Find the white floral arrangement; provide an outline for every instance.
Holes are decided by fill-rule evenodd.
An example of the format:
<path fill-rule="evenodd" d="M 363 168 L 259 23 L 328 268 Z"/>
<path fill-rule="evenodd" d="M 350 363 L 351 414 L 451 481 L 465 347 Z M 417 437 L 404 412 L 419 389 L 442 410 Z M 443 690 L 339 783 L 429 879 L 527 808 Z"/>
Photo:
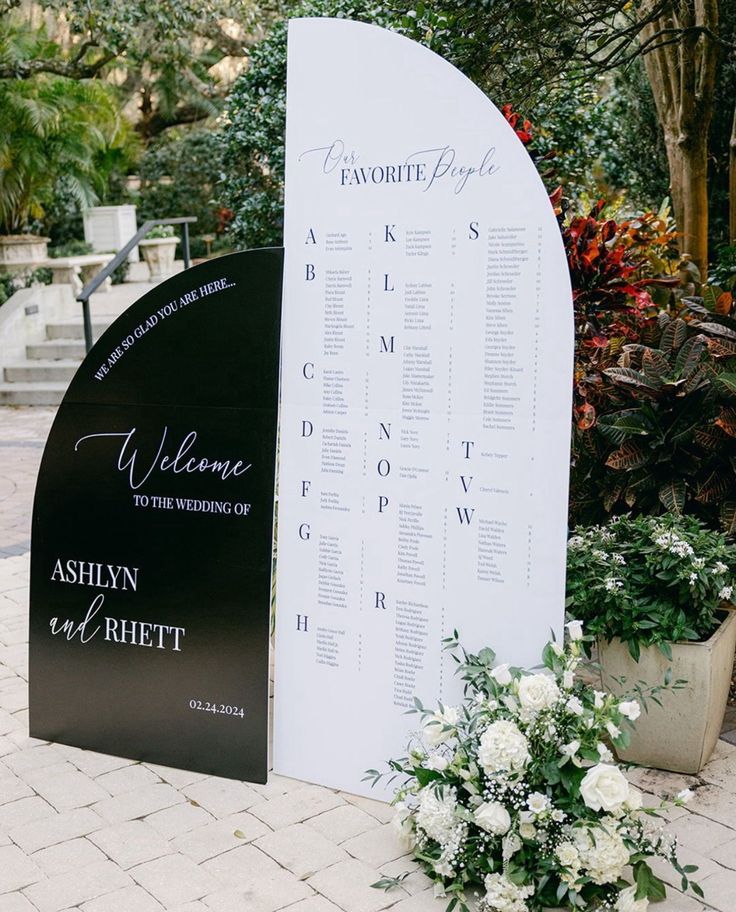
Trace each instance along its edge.
<path fill-rule="evenodd" d="M 458 671 L 466 685 L 462 706 L 442 706 L 434 712 L 415 701 L 422 723 L 421 735 L 409 745 L 409 757 L 389 761 L 389 773 L 369 771 L 366 778 L 376 781 L 384 775 L 398 780 L 394 824 L 406 846 L 434 882 L 436 895 L 448 899 L 447 912 L 468 912 L 471 902 L 478 912 L 536 912 L 550 908 L 645 912 L 650 900 L 664 899 L 665 887 L 647 862 L 656 855 L 668 861 L 682 877 L 682 888 L 702 897 L 702 889 L 688 878 L 697 868 L 678 863 L 675 840 L 666 834 L 657 820 L 667 803 L 644 809 L 640 792 L 630 784 L 615 761 L 610 746 L 625 747 L 641 708 L 636 700 L 621 699 L 589 687 L 574 675 L 581 658 L 584 639 L 581 622 L 569 623 L 566 648 L 550 641 L 543 653 L 543 670 L 537 674 L 496 662 L 492 649 L 469 655 L 459 644 L 457 634 L 444 642 L 459 665 Z M 387 890 L 400 884 L 407 874 L 383 879 L 373 885 Z M 690 795 L 682 791 L 672 803 L 682 805 Z"/>

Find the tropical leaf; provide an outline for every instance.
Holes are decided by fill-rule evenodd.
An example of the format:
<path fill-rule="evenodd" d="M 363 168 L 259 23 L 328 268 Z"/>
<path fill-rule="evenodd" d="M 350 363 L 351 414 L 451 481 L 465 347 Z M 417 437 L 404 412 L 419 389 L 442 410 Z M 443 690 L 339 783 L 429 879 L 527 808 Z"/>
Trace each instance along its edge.
<path fill-rule="evenodd" d="M 607 466 L 616 470 L 630 471 L 645 465 L 650 456 L 649 450 L 645 446 L 633 441 L 627 441 L 620 447 L 609 455 L 606 461 Z"/>
<path fill-rule="evenodd" d="M 697 367 L 701 360 L 707 344 L 709 340 L 705 335 L 699 335 L 688 338 L 678 352 L 675 361 L 675 368 L 679 375 L 686 378 L 690 376 Z"/>
<path fill-rule="evenodd" d="M 605 369 L 603 373 L 615 383 L 624 386 L 633 387 L 642 391 L 655 395 L 660 391 L 657 387 L 653 385 L 643 373 L 630 368 L 618 367 Z"/>
<path fill-rule="evenodd" d="M 720 293 L 720 289 L 716 289 L 714 286 L 708 285 L 704 289 L 702 298 L 704 307 L 706 308 L 709 313 L 717 312 L 718 293 Z"/>
<path fill-rule="evenodd" d="M 727 436 L 721 428 L 713 426 L 711 427 L 702 427 L 697 429 L 693 436 L 697 444 L 707 450 L 716 450 L 720 448 L 727 439 Z"/>
<path fill-rule="evenodd" d="M 697 328 L 703 332 L 720 337 L 731 339 L 736 339 L 736 329 L 731 328 L 720 323 L 712 322 L 699 322 Z"/>
<path fill-rule="evenodd" d="M 715 420 L 715 425 L 731 437 L 736 437 L 736 411 L 732 408 L 728 407 L 726 408 L 722 408 L 719 417 Z"/>
<path fill-rule="evenodd" d="M 710 387 L 718 375 L 709 364 L 702 364 L 697 371 L 685 383 L 683 378 L 684 385 L 681 390 L 685 394 L 690 394 L 705 386 Z"/>
<path fill-rule="evenodd" d="M 687 324 L 681 318 L 677 318 L 669 323 L 664 330 L 660 342 L 660 349 L 666 353 L 677 351 L 684 343 L 687 337 Z"/>
<path fill-rule="evenodd" d="M 660 487 L 658 493 L 659 500 L 668 512 L 682 515 L 684 508 L 686 496 L 686 485 L 683 479 L 674 477 Z"/>
<path fill-rule="evenodd" d="M 707 346 L 710 354 L 717 359 L 732 357 L 736 356 L 736 343 L 721 339 L 707 338 Z"/>
<path fill-rule="evenodd" d="M 642 357 L 642 370 L 646 377 L 653 386 L 657 388 L 661 387 L 665 379 L 671 372 L 671 367 L 669 363 L 662 352 L 656 349 L 646 348 Z"/>
<path fill-rule="evenodd" d="M 727 535 L 732 536 L 736 536 L 736 501 L 728 500 L 721 504 L 719 513 L 722 526 Z"/>
<path fill-rule="evenodd" d="M 720 391 L 732 396 L 736 396 L 736 373 L 727 373 L 725 372 L 717 375 L 715 382 Z"/>
<path fill-rule="evenodd" d="M 650 428 L 646 416 L 638 409 L 626 409 L 609 414 L 600 416 L 597 423 L 598 428 L 602 434 L 617 444 L 623 443 L 628 437 L 648 435 Z"/>
<path fill-rule="evenodd" d="M 721 468 L 717 468 L 710 473 L 699 487 L 696 499 L 701 503 L 707 504 L 716 503 L 722 500 L 731 488 L 733 483 L 733 475 L 729 472 Z"/>
<path fill-rule="evenodd" d="M 610 513 L 613 508 L 618 501 L 623 491 L 623 485 L 618 484 L 614 486 L 606 491 L 603 496 L 603 505 L 606 512 Z"/>
<path fill-rule="evenodd" d="M 624 499 L 628 507 L 632 509 L 641 493 L 645 493 L 655 487 L 656 482 L 655 477 L 651 471 L 644 471 L 630 481 L 624 492 Z"/>

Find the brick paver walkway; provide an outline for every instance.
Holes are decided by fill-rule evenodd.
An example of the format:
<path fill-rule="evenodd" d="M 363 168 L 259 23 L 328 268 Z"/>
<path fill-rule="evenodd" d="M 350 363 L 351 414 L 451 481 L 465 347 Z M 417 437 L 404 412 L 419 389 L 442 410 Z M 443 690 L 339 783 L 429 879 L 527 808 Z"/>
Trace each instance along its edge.
<path fill-rule="evenodd" d="M 53 409 L 0 409 L 0 912 L 275 912 L 380 912 L 443 912 L 446 902 L 434 899 L 428 879 L 417 872 L 403 882 L 403 888 L 386 894 L 369 888 L 381 875 L 395 875 L 412 866 L 394 838 L 389 822 L 392 815 L 387 805 L 272 775 L 267 786 L 251 785 L 40 742 L 27 737 L 27 620 L 30 519 L 34 480 Z M 667 796 L 687 786 L 696 792 L 691 805 L 672 814 L 671 830 L 681 841 L 684 862 L 698 864 L 707 904 L 672 891 L 666 903 L 654 907 L 663 912 L 699 912 L 705 908 L 733 912 L 736 908 L 736 746 L 722 740 L 713 759 L 698 778 L 641 770 L 631 776 L 647 792 Z"/>

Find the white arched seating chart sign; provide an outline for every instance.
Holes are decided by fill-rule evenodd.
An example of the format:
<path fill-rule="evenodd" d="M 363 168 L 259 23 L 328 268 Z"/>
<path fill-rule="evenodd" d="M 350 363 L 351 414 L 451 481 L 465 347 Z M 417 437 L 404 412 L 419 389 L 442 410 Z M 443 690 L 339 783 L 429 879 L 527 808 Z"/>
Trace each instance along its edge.
<path fill-rule="evenodd" d="M 364 771 L 402 753 L 419 718 L 406 714 L 416 694 L 426 702 L 458 700 L 461 690 L 441 641 L 456 628 L 469 651 L 491 645 L 502 662 L 535 665 L 552 628 L 559 636 L 563 619 L 573 337 L 571 293 L 561 235 L 547 193 L 528 154 L 500 112 L 465 76 L 429 50 L 389 31 L 347 20 L 305 19 L 290 22 L 288 43 L 285 238 L 278 547 L 274 768 L 278 773 L 384 799 L 390 792 L 363 782 Z"/>

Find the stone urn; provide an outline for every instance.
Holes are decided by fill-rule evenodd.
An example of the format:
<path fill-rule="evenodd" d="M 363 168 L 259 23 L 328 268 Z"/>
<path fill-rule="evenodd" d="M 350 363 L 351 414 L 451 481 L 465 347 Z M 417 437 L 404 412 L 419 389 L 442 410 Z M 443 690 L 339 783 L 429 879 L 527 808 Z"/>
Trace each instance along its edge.
<path fill-rule="evenodd" d="M 48 259 L 48 248 L 49 238 L 30 234 L 0 236 L 0 273 L 18 274 L 29 273 L 42 264 Z"/>
<path fill-rule="evenodd" d="M 719 612 L 721 623 L 708 640 L 701 642 L 688 641 L 673 643 L 671 661 L 655 646 L 643 647 L 638 664 L 631 656 L 626 644 L 615 637 L 611 642 L 598 641 L 599 662 L 603 689 L 618 694 L 630 691 L 640 680 L 650 686 L 663 684 L 667 670 L 671 669 L 671 681 L 683 680 L 687 682 L 681 689 L 664 691 L 658 695 L 662 706 L 648 700 L 648 711 L 642 712 L 631 735 L 630 747 L 616 751 L 622 761 L 687 774 L 697 774 L 707 762 L 717 744 L 726 708 L 736 646 L 736 610 Z M 623 685 L 616 679 L 627 678 Z"/>
<path fill-rule="evenodd" d="M 141 240 L 138 245 L 148 266 L 151 280 L 159 281 L 173 274 L 174 270 L 176 246 L 178 242 L 178 237 L 164 237 L 160 238 L 149 238 Z"/>

